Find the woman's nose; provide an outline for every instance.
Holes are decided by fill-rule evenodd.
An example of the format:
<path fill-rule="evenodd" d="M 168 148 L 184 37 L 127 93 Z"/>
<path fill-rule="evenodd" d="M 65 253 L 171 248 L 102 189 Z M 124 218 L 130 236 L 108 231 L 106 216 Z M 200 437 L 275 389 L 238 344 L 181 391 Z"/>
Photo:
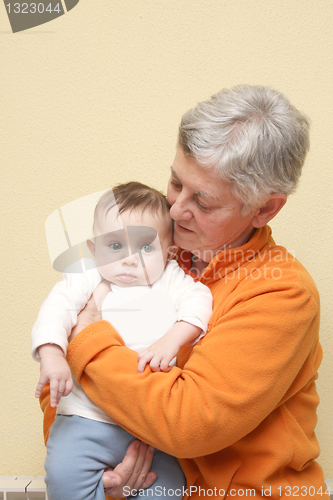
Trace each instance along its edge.
<path fill-rule="evenodd" d="M 192 218 L 194 214 L 190 211 L 188 207 L 188 203 L 185 198 L 182 197 L 182 195 L 179 195 L 173 204 L 170 209 L 170 216 L 171 216 L 173 220 L 188 220 Z"/>

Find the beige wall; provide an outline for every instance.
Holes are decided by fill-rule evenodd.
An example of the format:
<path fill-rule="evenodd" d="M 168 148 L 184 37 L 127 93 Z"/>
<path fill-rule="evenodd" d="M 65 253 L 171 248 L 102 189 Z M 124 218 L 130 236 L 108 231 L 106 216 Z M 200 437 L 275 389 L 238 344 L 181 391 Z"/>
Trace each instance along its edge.
<path fill-rule="evenodd" d="M 269 85 L 282 91 L 312 119 L 311 148 L 299 189 L 273 224 L 276 239 L 293 251 L 313 275 L 322 296 L 322 320 L 321 335 L 325 356 L 320 372 L 318 387 L 322 399 L 317 430 L 322 449 L 320 460 L 327 477 L 333 477 L 333 441 L 332 426 L 333 404 L 332 369 L 332 243 L 333 153 L 332 46 L 333 4 L 331 0 L 130 0 L 82 0 L 72 11 L 50 23 L 25 32 L 12 34 L 2 2 L 0 6 L 1 26 L 1 134 L 5 137 L 2 145 L 1 188 L 2 318 L 1 349 L 0 475 L 43 475 L 44 448 L 42 438 L 42 416 L 34 394 L 39 366 L 30 358 L 30 330 L 41 302 L 60 275 L 51 268 L 44 232 L 45 219 L 52 211 L 74 199 L 123 181 L 137 179 L 165 190 L 170 165 L 174 154 L 178 122 L 183 112 L 220 89 L 242 83 Z"/>

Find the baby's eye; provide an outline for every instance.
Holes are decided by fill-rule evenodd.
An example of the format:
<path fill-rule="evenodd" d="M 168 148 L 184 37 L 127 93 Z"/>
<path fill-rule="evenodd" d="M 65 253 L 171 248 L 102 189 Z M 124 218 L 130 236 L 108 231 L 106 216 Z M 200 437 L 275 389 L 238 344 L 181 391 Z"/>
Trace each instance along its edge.
<path fill-rule="evenodd" d="M 111 250 L 116 251 L 118 251 L 122 249 L 122 245 L 119 243 L 111 243 L 109 246 Z"/>
<path fill-rule="evenodd" d="M 146 253 L 151 253 L 153 250 L 153 246 L 151 245 L 144 245 L 141 247 L 141 251 L 145 252 Z"/>

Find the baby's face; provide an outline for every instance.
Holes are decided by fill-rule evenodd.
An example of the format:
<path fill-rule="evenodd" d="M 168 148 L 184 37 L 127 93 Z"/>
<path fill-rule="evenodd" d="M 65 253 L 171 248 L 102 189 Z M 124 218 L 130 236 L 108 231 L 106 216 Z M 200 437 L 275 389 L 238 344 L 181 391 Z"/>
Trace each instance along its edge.
<path fill-rule="evenodd" d="M 147 211 L 142 214 L 139 210 L 125 211 L 119 216 L 117 209 L 113 207 L 107 214 L 101 213 L 95 223 L 94 240 L 87 243 L 95 258 L 98 270 L 102 277 L 116 285 L 126 287 L 153 284 L 161 275 L 166 265 L 169 249 L 172 245 L 172 222 L 169 216 L 160 214 L 152 215 Z"/>

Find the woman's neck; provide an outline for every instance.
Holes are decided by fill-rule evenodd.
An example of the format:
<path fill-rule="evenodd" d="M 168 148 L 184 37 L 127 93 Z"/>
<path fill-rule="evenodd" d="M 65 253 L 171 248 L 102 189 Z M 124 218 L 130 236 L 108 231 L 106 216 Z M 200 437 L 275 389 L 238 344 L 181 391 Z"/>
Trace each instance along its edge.
<path fill-rule="evenodd" d="M 198 271 L 198 275 L 199 275 L 205 270 L 208 265 L 208 263 L 204 262 L 196 257 L 192 254 L 191 265 L 191 269 L 195 269 Z"/>

